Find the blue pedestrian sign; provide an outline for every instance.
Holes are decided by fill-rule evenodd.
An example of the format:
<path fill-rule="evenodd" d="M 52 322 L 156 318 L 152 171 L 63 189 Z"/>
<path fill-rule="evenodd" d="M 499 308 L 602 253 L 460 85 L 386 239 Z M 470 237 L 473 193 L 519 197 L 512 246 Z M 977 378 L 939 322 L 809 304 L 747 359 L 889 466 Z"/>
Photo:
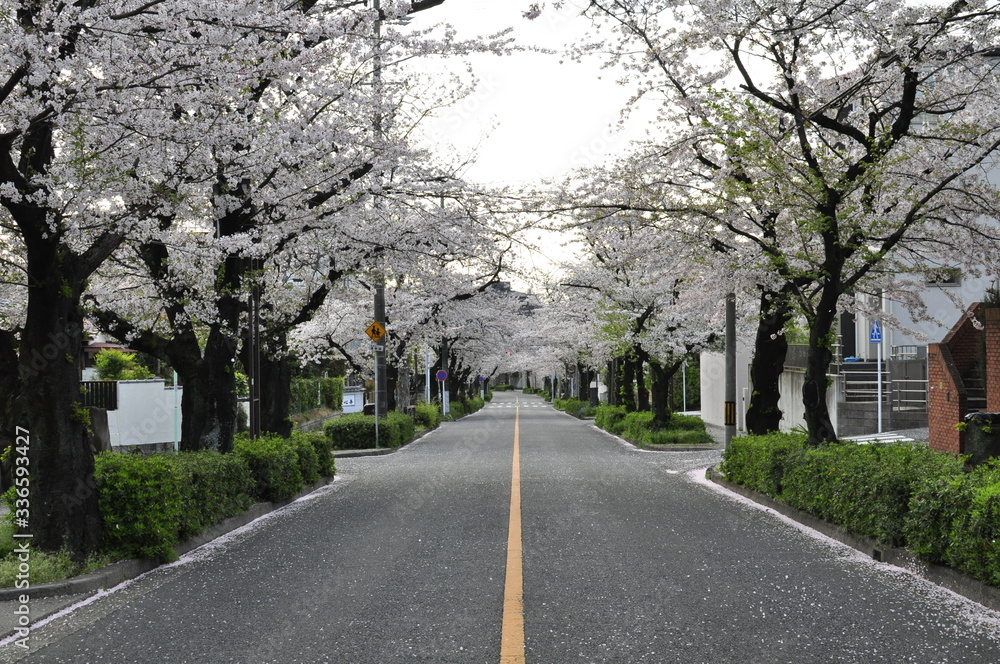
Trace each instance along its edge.
<path fill-rule="evenodd" d="M 882 330 L 880 324 L 878 320 L 872 321 L 870 336 L 870 343 L 882 343 Z"/>

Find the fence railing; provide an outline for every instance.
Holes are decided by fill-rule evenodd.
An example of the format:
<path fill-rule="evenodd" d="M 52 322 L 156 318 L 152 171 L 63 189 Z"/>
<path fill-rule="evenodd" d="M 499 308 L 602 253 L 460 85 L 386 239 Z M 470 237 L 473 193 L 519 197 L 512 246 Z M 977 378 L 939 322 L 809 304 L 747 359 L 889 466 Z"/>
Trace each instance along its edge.
<path fill-rule="evenodd" d="M 117 410 L 118 406 L 118 385 L 117 381 L 81 381 L 81 405 L 84 407 L 91 407 L 102 408 L 108 410 Z"/>

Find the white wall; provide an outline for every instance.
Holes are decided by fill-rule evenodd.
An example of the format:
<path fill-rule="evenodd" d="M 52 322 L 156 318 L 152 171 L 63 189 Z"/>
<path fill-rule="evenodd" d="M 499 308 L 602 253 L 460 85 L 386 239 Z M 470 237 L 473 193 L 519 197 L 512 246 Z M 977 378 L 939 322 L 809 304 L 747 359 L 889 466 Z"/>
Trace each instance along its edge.
<path fill-rule="evenodd" d="M 780 392 L 779 407 L 783 414 L 780 424 L 780 431 L 789 432 L 796 427 L 807 428 L 804 415 L 805 409 L 802 399 L 802 389 L 806 374 L 802 371 L 790 370 L 786 368 L 779 378 L 779 388 Z M 827 390 L 827 404 L 834 430 L 838 430 L 838 420 L 839 380 L 834 380 Z"/>
<path fill-rule="evenodd" d="M 725 423 L 725 353 L 705 352 L 700 355 L 700 377 L 701 417 L 706 423 L 722 427 Z M 738 341 L 736 358 L 737 418 L 736 425 L 738 431 L 745 431 L 745 413 L 750 400 L 749 369 L 751 357 L 750 351 L 745 343 Z"/>
<path fill-rule="evenodd" d="M 108 421 L 111 446 L 126 446 L 155 443 L 172 443 L 179 438 L 181 418 L 180 405 L 183 388 L 166 387 L 164 379 L 148 379 L 150 380 L 118 381 L 118 410 L 108 411 Z"/>

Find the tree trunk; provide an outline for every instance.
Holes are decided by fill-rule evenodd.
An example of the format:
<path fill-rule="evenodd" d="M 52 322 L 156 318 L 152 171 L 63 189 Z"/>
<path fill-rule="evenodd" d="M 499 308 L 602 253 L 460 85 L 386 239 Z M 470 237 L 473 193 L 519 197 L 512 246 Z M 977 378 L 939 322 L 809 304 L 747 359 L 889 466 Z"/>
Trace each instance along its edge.
<path fill-rule="evenodd" d="M 214 329 L 209 334 L 203 357 L 197 347 L 193 348 L 188 343 L 182 358 L 177 348 L 172 349 L 171 360 L 183 386 L 182 401 L 181 449 L 187 451 L 213 449 L 225 453 L 232 450 L 233 437 L 236 432 L 237 415 L 235 374 L 233 367 L 236 354 L 236 341 Z"/>
<path fill-rule="evenodd" d="M 635 376 L 635 365 L 634 361 L 630 355 L 625 355 L 620 363 L 621 376 L 619 392 L 620 396 L 620 404 L 625 407 L 626 412 L 636 412 Z"/>
<path fill-rule="evenodd" d="M 277 358 L 262 352 L 260 363 L 260 417 L 261 431 L 271 433 L 286 438 L 291 436 L 293 425 L 290 415 L 292 366 L 289 357 L 283 353 Z"/>
<path fill-rule="evenodd" d="M 637 395 L 636 409 L 639 411 L 646 411 L 650 410 L 650 395 L 646 385 L 644 362 L 642 358 L 635 359 L 635 372 Z"/>
<path fill-rule="evenodd" d="M 832 422 L 827 404 L 827 373 L 833 357 L 832 344 L 834 326 L 837 319 L 835 306 L 837 297 L 832 288 L 825 288 L 822 294 L 815 315 L 811 321 L 809 334 L 810 346 L 802 394 L 808 433 L 807 444 L 816 445 L 837 440 L 837 434 Z"/>
<path fill-rule="evenodd" d="M 0 451 L 4 450 L 15 442 L 17 421 L 16 401 L 21 392 L 21 386 L 18 367 L 18 343 L 17 336 L 14 331 L 2 330 L 0 334 Z M 0 491 L 4 491 L 12 485 L 13 456 L 11 454 L 4 463 L 0 475 Z"/>
<path fill-rule="evenodd" d="M 780 377 L 783 372 L 788 346 L 787 339 L 783 331 L 791 316 L 791 308 L 784 296 L 791 289 L 787 285 L 781 293 L 765 292 L 760 299 L 760 315 L 755 338 L 754 355 L 750 368 L 750 378 L 753 388 L 746 416 L 746 423 L 749 434 L 762 435 L 779 430 L 782 413 L 779 407 L 780 393 Z"/>
<path fill-rule="evenodd" d="M 94 458 L 87 440 L 87 412 L 81 405 L 78 361 L 83 351 L 83 321 L 80 298 L 85 277 L 76 273 L 74 259 L 54 241 L 27 242 L 29 290 L 26 322 L 21 338 L 19 370 L 22 383 L 16 430 L 18 447 L 26 445 L 30 471 L 30 515 L 24 531 L 33 534 L 33 546 L 49 551 L 68 550 L 77 561 L 99 548 L 101 524 L 94 481 Z"/>
<path fill-rule="evenodd" d="M 650 360 L 649 365 L 651 377 L 651 410 L 653 414 L 653 425 L 654 429 L 666 428 L 669 424 L 671 415 L 669 404 L 670 400 L 670 384 L 671 380 L 681 365 L 680 360 L 664 367 L 660 362 Z"/>
<path fill-rule="evenodd" d="M 608 406 L 617 406 L 620 402 L 620 396 L 619 391 L 620 387 L 619 370 L 620 360 L 614 358 L 608 362 L 607 366 L 608 384 Z"/>

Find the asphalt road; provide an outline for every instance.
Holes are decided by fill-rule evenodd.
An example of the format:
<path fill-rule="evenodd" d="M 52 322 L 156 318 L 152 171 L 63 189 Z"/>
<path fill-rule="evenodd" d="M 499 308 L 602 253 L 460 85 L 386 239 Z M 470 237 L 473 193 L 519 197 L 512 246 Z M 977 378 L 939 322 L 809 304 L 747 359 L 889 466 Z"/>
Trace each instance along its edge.
<path fill-rule="evenodd" d="M 0 648 L 0 661 L 177 664 L 192 662 L 385 664 L 395 662 L 500 663 L 515 425 L 518 415 L 523 566 L 524 661 L 532 664 L 631 663 L 992 663 L 1000 661 L 1000 616 L 901 571 L 814 536 L 699 479 L 719 452 L 639 452 L 586 424 L 554 411 L 536 397 L 500 393 L 482 412 L 444 427 L 391 456 L 339 460 L 339 480 L 307 498 L 33 630 L 30 655 L 10 644 Z"/>

